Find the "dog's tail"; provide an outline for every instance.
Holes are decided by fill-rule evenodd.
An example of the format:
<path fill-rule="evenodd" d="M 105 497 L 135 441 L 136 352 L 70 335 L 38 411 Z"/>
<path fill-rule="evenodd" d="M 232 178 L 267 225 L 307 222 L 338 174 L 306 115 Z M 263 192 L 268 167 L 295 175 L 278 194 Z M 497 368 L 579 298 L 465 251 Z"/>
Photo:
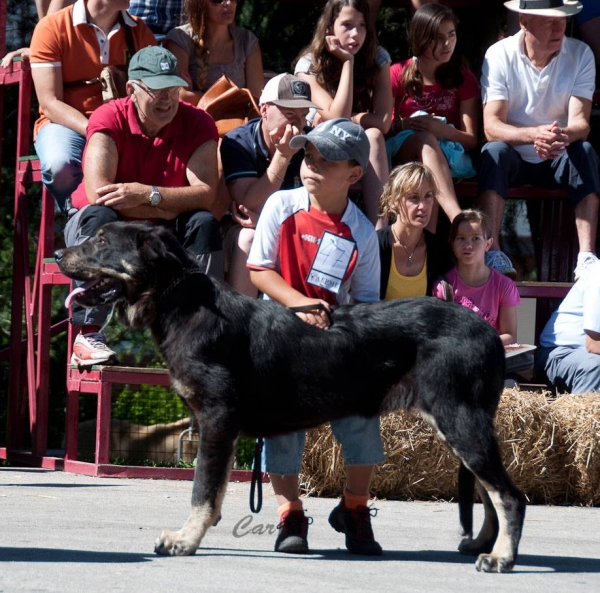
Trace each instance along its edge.
<path fill-rule="evenodd" d="M 463 530 L 463 536 L 472 537 L 473 529 L 473 510 L 474 502 L 475 476 L 461 461 L 458 474 L 458 493 L 459 515 L 460 522 Z"/>

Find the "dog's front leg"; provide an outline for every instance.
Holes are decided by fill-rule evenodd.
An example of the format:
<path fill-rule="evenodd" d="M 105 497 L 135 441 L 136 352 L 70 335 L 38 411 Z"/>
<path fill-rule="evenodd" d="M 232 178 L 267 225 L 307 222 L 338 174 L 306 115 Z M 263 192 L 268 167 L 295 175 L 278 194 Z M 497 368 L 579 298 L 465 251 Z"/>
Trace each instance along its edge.
<path fill-rule="evenodd" d="M 231 471 L 235 441 L 235 435 L 224 436 L 222 432 L 217 436 L 210 434 L 210 428 L 201 425 L 200 434 L 199 452 L 194 477 L 191 512 L 184 526 L 179 531 L 163 530 L 155 544 L 155 553 L 162 555 L 190 555 L 194 554 L 209 527 L 215 524 L 219 520 L 222 503 Z"/>

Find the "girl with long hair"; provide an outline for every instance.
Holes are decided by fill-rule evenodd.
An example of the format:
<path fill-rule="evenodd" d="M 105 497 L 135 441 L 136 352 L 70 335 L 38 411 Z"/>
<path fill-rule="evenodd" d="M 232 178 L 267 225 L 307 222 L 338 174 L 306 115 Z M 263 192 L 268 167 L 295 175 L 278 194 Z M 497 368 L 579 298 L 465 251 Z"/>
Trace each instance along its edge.
<path fill-rule="evenodd" d="M 237 86 L 248 88 L 255 97 L 259 96 L 263 86 L 264 78 L 262 58 L 258 38 L 251 32 L 234 25 L 238 0 L 185 0 L 186 24 L 172 29 L 167 35 L 162 44 L 177 57 L 179 74 L 188 82 L 190 88 L 181 90 L 180 98 L 193 104 L 197 104 L 205 91 L 225 73 Z"/>
<path fill-rule="evenodd" d="M 391 122 L 392 100 L 389 73 L 391 59 L 387 51 L 378 46 L 373 17 L 367 0 L 328 0 L 319 19 L 310 45 L 302 51 L 295 67 L 295 74 L 309 83 L 311 87 L 312 100 L 321 107 L 315 117 L 315 122 L 337 118 L 347 118 L 360 125 L 365 129 L 371 145 L 370 164 L 363 178 L 363 197 L 366 214 L 374 225 L 377 221 L 378 206 L 383 186 L 389 177 L 384 135 L 388 132 Z"/>
<path fill-rule="evenodd" d="M 460 144 L 466 152 L 473 150 L 477 143 L 478 101 L 479 89 L 477 79 L 456 51 L 458 19 L 449 7 L 437 4 L 425 4 L 415 12 L 410 24 L 410 46 L 413 57 L 392 65 L 390 73 L 394 104 L 391 129 L 392 135 L 403 134 L 395 144 L 396 151 L 395 161 L 400 163 L 415 160 L 423 161 L 433 172 L 439 187 L 438 202 L 451 221 L 461 210 L 455 193 L 450 166 L 440 144 L 444 140 Z M 437 210 L 432 216 L 430 228 L 435 232 L 437 217 Z M 417 112 L 425 114 L 414 116 Z"/>

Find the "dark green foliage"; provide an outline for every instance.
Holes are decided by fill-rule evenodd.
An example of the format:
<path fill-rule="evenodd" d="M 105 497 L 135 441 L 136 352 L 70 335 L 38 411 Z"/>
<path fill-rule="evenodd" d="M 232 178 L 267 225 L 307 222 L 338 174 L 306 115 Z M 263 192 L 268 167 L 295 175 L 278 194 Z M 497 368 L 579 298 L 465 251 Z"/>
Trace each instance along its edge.
<path fill-rule="evenodd" d="M 146 385 L 134 386 L 136 387 L 127 386 L 113 399 L 111 413 L 113 418 L 123 419 L 135 424 L 150 425 L 161 423 L 170 423 L 189 416 L 190 412 L 185 406 L 180 398 L 170 389 L 158 386 Z"/>

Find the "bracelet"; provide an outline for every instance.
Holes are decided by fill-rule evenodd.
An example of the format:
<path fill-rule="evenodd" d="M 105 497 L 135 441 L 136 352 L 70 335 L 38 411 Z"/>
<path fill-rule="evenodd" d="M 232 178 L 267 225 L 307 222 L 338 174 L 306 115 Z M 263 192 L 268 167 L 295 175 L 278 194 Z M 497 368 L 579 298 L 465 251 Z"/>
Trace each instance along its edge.
<path fill-rule="evenodd" d="M 270 173 L 282 182 L 284 182 L 284 177 L 281 176 L 269 168 L 267 168 L 266 172 Z"/>

